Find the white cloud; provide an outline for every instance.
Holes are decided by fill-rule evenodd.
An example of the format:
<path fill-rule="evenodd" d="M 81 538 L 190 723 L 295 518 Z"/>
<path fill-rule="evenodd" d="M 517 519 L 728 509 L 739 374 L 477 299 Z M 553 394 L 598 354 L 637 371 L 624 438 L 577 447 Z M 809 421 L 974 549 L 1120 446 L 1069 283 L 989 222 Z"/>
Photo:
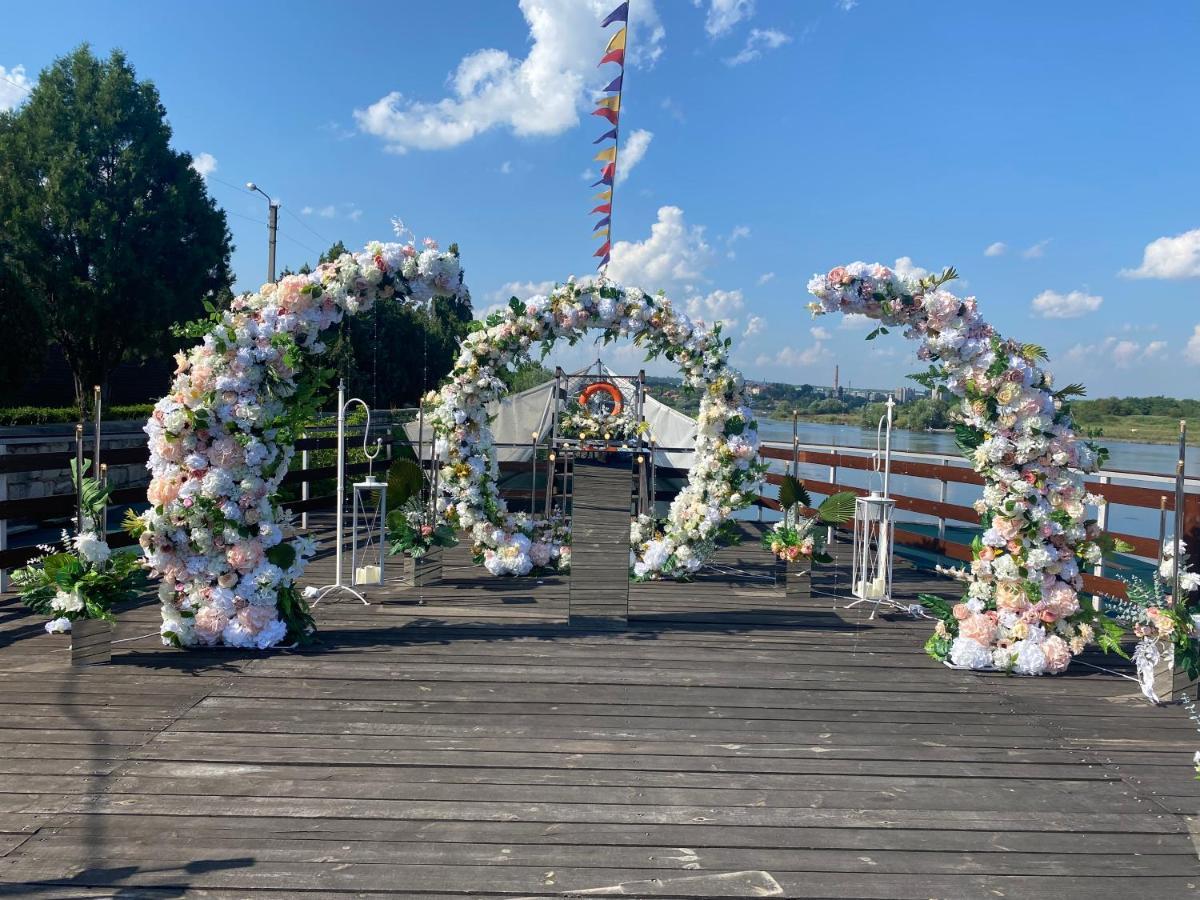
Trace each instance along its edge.
<path fill-rule="evenodd" d="M 336 214 L 336 208 L 332 205 L 327 205 L 316 212 L 321 218 L 333 218 Z"/>
<path fill-rule="evenodd" d="M 618 168 L 616 174 L 616 180 L 618 184 L 623 183 L 632 171 L 644 157 L 654 136 L 652 132 L 645 129 L 637 129 L 630 134 L 620 149 L 618 159 Z"/>
<path fill-rule="evenodd" d="M 657 213 L 657 220 L 651 227 L 651 235 L 643 242 L 618 241 L 613 245 L 607 273 L 614 280 L 627 286 L 635 286 L 647 291 L 678 290 L 701 278 L 713 255 L 711 248 L 705 240 L 703 227 L 686 224 L 683 210 L 674 206 L 662 206 Z"/>
<path fill-rule="evenodd" d="M 1008 248 L 1006 243 L 997 241 L 987 246 L 984 251 L 984 255 L 988 257 L 996 257 L 1004 255 Z"/>
<path fill-rule="evenodd" d="M 217 171 L 218 165 L 217 160 L 212 154 L 205 152 L 200 152 L 194 156 L 191 164 L 191 168 L 198 173 L 201 177 L 205 179 L 211 174 Z"/>
<path fill-rule="evenodd" d="M 909 280 L 918 280 L 924 278 L 929 274 L 928 270 L 915 265 L 910 257 L 905 256 L 897 259 L 895 262 L 894 270 L 902 279 Z"/>
<path fill-rule="evenodd" d="M 857 7 L 859 0 L 835 0 L 835 4 L 837 8 L 847 13 Z"/>
<path fill-rule="evenodd" d="M 301 215 L 311 215 L 314 211 L 314 207 L 306 205 L 301 210 Z"/>
<path fill-rule="evenodd" d="M 660 106 L 663 110 L 674 118 L 677 122 L 682 123 L 686 122 L 686 117 L 682 109 L 672 98 L 668 96 L 661 101 Z"/>
<path fill-rule="evenodd" d="M 843 315 L 838 327 L 843 330 L 864 330 L 875 327 L 876 321 L 870 317 L 863 314 L 855 313 L 848 313 Z"/>
<path fill-rule="evenodd" d="M 500 164 L 499 171 L 502 174 L 507 175 L 512 173 L 513 169 L 511 161 L 505 160 Z"/>
<path fill-rule="evenodd" d="M 764 354 L 757 357 L 756 364 L 760 366 L 766 366 L 771 365 L 790 368 L 800 368 L 812 366 L 827 360 L 832 355 L 820 341 L 807 348 L 799 349 L 788 346 L 783 347 L 774 355 Z"/>
<path fill-rule="evenodd" d="M 747 238 L 751 235 L 751 230 L 749 226 L 743 225 L 736 225 L 731 231 L 727 238 L 727 243 L 732 244 L 739 240 Z"/>
<path fill-rule="evenodd" d="M 1101 296 L 1088 294 L 1081 291 L 1074 291 L 1064 294 L 1047 289 L 1035 297 L 1031 305 L 1033 315 L 1040 318 L 1053 319 L 1071 319 L 1083 316 L 1098 310 L 1104 301 Z"/>
<path fill-rule="evenodd" d="M 1118 368 L 1127 369 L 1138 363 L 1161 357 L 1167 346 L 1166 341 L 1153 341 L 1144 345 L 1136 341 L 1128 339 L 1119 339 L 1111 336 L 1096 344 L 1077 344 L 1068 349 L 1065 358 L 1077 364 L 1114 365 Z"/>
<path fill-rule="evenodd" d="M 28 96 L 34 84 L 27 78 L 25 66 L 17 65 L 10 69 L 0 66 L 0 112 L 13 109 L 22 103 Z"/>
<path fill-rule="evenodd" d="M 501 287 L 487 295 L 487 299 L 496 303 L 505 304 L 512 296 L 522 300 L 527 300 L 536 296 L 547 296 L 557 283 L 551 280 L 537 282 L 529 281 L 504 283 Z"/>
<path fill-rule="evenodd" d="M 384 140 L 388 151 L 402 153 L 411 148 L 431 150 L 457 146 L 493 128 L 504 127 L 519 136 L 553 136 L 578 124 L 580 111 L 596 89 L 613 76 L 613 67 L 596 70 L 598 23 L 614 6 L 607 0 L 520 0 L 520 8 L 529 26 L 530 48 L 524 59 L 517 59 L 502 49 L 482 49 L 463 57 L 450 79 L 450 95 L 432 103 L 406 97 L 394 90 L 364 109 L 353 111 L 360 130 Z M 660 57 L 665 33 L 651 0 L 632 4 L 629 63 L 650 65 Z"/>
<path fill-rule="evenodd" d="M 1044 256 L 1045 249 L 1052 239 L 1045 239 L 1027 248 L 1022 252 L 1022 256 L 1027 259 L 1040 258 Z"/>
<path fill-rule="evenodd" d="M 760 286 L 768 283 L 776 277 L 776 273 L 772 272 L 766 272 L 759 276 L 757 282 Z"/>
<path fill-rule="evenodd" d="M 1134 278 L 1179 279 L 1200 277 L 1200 229 L 1195 229 L 1172 237 L 1162 237 L 1153 241 L 1145 247 L 1142 265 L 1136 269 L 1123 269 L 1120 274 L 1125 277 Z"/>
<path fill-rule="evenodd" d="M 738 23 L 751 17 L 754 13 L 755 4 L 754 0 L 710 0 L 709 6 L 705 21 L 705 29 L 711 37 L 719 37 L 727 33 Z"/>
<path fill-rule="evenodd" d="M 686 309 L 689 316 L 701 319 L 709 323 L 721 322 L 725 328 L 732 328 L 738 321 L 737 315 L 744 308 L 744 298 L 740 290 L 728 291 L 717 289 L 704 296 L 694 295 L 687 300 Z"/>
<path fill-rule="evenodd" d="M 347 212 L 347 218 L 355 222 L 359 221 L 363 215 L 363 211 L 356 207 Z"/>
<path fill-rule="evenodd" d="M 743 333 L 743 338 L 748 338 L 761 333 L 766 328 L 766 321 L 761 317 L 756 315 L 749 318 L 745 329 Z M 1200 347 L 1198 347 L 1198 362 L 1200 362 Z M 1197 330 L 1200 335 L 1200 325 Z M 1197 344 L 1200 345 L 1200 339 Z"/>
<path fill-rule="evenodd" d="M 747 38 L 745 46 L 735 55 L 724 60 L 729 67 L 738 66 L 754 60 L 760 57 L 764 50 L 771 50 L 776 49 L 792 41 L 792 37 L 786 33 L 773 29 L 752 29 Z"/>
<path fill-rule="evenodd" d="M 811 328 L 810 329 L 810 333 L 815 340 L 820 341 L 828 341 L 832 336 L 831 332 L 821 326 L 816 326 Z"/>
<path fill-rule="evenodd" d="M 1200 365 L 1200 324 L 1197 324 L 1194 328 L 1193 332 L 1187 343 L 1184 355 L 1189 364 L 1194 365 Z"/>

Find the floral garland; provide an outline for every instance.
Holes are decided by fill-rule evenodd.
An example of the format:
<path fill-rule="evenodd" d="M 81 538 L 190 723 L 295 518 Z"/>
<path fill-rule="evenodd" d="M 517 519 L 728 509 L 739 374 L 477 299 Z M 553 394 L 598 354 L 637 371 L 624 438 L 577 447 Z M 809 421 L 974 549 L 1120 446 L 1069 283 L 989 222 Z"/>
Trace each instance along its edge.
<path fill-rule="evenodd" d="M 647 351 L 650 358 L 661 356 L 678 363 L 685 385 L 701 392 L 694 465 L 688 483 L 674 500 L 662 530 L 635 547 L 631 567 L 636 578 L 684 577 L 696 571 L 715 544 L 720 525 L 733 511 L 751 504 L 753 483 L 759 478 L 757 425 L 745 401 L 743 376 L 728 364 L 730 341 L 721 337 L 719 325 L 710 330 L 694 324 L 665 298 L 602 280 L 584 285 L 571 280 L 544 296 L 522 302 L 514 298 L 505 310 L 493 314 L 465 339 L 448 384 L 426 400 L 441 462 L 438 509 L 451 523 L 471 533 L 476 552 L 491 574 L 524 575 L 535 566 L 535 556 L 560 553 L 562 539 L 544 532 L 526 515 L 509 513 L 497 489 L 498 468 L 486 408 L 506 390 L 496 370 L 526 360 L 537 343 L 546 351 L 560 338 L 575 344 L 590 329 L 602 329 L 605 341 L 628 337 Z"/>
<path fill-rule="evenodd" d="M 869 339 L 896 326 L 906 327 L 905 336 L 921 342 L 917 357 L 933 364 L 921 378 L 927 385 L 941 384 L 960 399 L 956 412 L 958 443 L 985 482 L 982 498 L 975 505 L 985 531 L 974 540 L 971 568 L 954 573 L 967 586 L 963 601 L 952 607 L 938 598 L 922 597 L 940 620 L 926 647 L 931 656 L 959 667 L 1011 671 L 1031 675 L 1062 672 L 1101 628 L 1101 646 L 1113 643 L 1108 620 L 1081 606 L 1082 566 L 1098 563 L 1108 543 L 1085 510 L 1104 501 L 1086 491 L 1084 475 L 1097 469 L 1104 452 L 1077 438 L 1065 401 L 1083 390 L 1075 385 L 1053 392 L 1051 374 L 1037 364 L 1046 357 L 1042 348 L 1001 338 L 981 317 L 974 298 L 960 299 L 941 287 L 956 276 L 953 272 L 908 282 L 883 265 L 858 262 L 814 277 L 807 288 L 820 301 L 809 305 L 815 316 L 835 312 L 865 315 L 881 323 Z"/>
<path fill-rule="evenodd" d="M 585 440 L 589 439 L 623 441 L 631 439 L 644 430 L 644 426 L 638 420 L 631 410 L 625 409 L 615 414 L 598 415 L 589 408 L 577 402 L 567 408 L 559 419 L 558 428 L 560 435 L 565 438 Z"/>
<path fill-rule="evenodd" d="M 160 589 L 164 642 L 182 646 L 225 644 L 230 646 L 268 648 L 286 639 L 301 640 L 312 626 L 306 603 L 294 587 L 316 545 L 306 537 L 284 534 L 290 520 L 275 498 L 294 452 L 294 439 L 315 410 L 315 396 L 325 374 L 307 365 L 308 358 L 325 350 L 321 335 L 345 315 L 368 311 L 376 301 L 394 298 L 413 303 L 428 303 L 434 296 L 467 296 L 457 255 L 441 251 L 427 239 L 423 250 L 410 243 L 371 243 L 364 251 L 321 264 L 312 274 L 292 275 L 234 299 L 229 310 L 210 309 L 210 318 L 185 330 L 203 342 L 180 355 L 170 394 L 159 401 L 144 430 L 149 437 L 151 481 L 147 493 L 151 506 L 130 529 L 138 537 L 151 573 L 163 579 Z"/>

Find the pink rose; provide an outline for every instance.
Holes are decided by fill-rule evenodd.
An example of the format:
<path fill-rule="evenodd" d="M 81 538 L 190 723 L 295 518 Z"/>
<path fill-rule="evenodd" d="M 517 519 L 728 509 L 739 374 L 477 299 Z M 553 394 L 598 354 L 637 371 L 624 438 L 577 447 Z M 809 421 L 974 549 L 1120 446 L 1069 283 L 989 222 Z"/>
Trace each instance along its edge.
<path fill-rule="evenodd" d="M 1041 645 L 1046 658 L 1047 670 L 1052 673 L 1062 672 L 1069 666 L 1072 656 L 1069 646 L 1059 635 L 1050 635 Z"/>
<path fill-rule="evenodd" d="M 260 541 L 252 540 L 244 543 L 236 544 L 227 551 L 226 558 L 229 564 L 234 568 L 240 571 L 247 572 L 253 570 L 262 561 L 263 553 Z"/>
<path fill-rule="evenodd" d="M 837 285 L 849 284 L 851 280 L 845 267 L 838 266 L 830 270 L 827 276 L 827 281 L 832 284 Z"/>
<path fill-rule="evenodd" d="M 964 637 L 972 639 L 985 646 L 991 646 L 996 632 L 996 622 L 986 614 L 975 614 L 960 623 L 959 634 Z"/>
<path fill-rule="evenodd" d="M 952 612 L 955 618 L 960 622 L 964 621 L 970 617 L 972 613 L 965 603 L 960 602 L 953 607 Z"/>
<path fill-rule="evenodd" d="M 228 623 L 228 619 L 213 607 L 206 606 L 198 611 L 193 619 L 195 636 L 204 643 L 211 644 L 215 642 Z"/>

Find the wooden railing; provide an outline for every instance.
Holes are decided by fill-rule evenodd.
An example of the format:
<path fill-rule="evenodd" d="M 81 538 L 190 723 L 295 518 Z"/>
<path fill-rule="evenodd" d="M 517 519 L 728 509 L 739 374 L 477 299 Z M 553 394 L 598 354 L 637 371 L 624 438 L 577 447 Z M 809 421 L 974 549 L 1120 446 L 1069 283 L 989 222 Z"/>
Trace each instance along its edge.
<path fill-rule="evenodd" d="M 826 467 L 827 478 L 801 477 L 807 489 L 822 496 L 845 490 L 864 496 L 868 490 L 839 481 L 838 470 L 873 472 L 876 466 L 870 448 L 826 449 L 778 444 L 763 445 L 760 456 L 777 470 L 781 461 L 787 470 L 803 465 Z M 939 525 L 936 538 L 904 527 L 904 521 L 897 522 L 895 541 L 899 544 L 961 561 L 971 561 L 971 546 L 947 539 L 945 526 L 948 521 L 977 526 L 979 518 L 973 507 L 898 493 L 894 488 L 890 491 L 898 510 L 933 517 Z M 1085 484 L 1090 492 L 1105 497 L 1108 503 L 1156 511 L 1175 509 L 1174 480 L 1171 476 L 1116 470 L 1103 470 Z M 964 462 L 952 464 L 946 456 L 906 452 L 893 454 L 890 474 L 928 480 L 938 485 L 938 495 L 944 499 L 946 484 L 983 485 L 985 480 Z M 1200 544 L 1200 479 L 1189 477 L 1184 509 L 1184 537 L 1193 547 Z M 1158 556 L 1158 539 L 1107 528 L 1108 533 L 1132 545 L 1134 555 L 1152 560 Z M 1124 596 L 1124 583 L 1093 571 L 1084 575 L 1086 591 Z M 761 507 L 779 510 L 778 501 L 761 494 L 757 500 Z M 765 483 L 779 485 L 783 479 L 782 472 L 770 471 Z M 1150 482 L 1161 487 L 1117 483 L 1113 480 Z M 938 458 L 940 462 L 921 461 L 921 456 Z M 1101 510 L 1102 525 L 1108 520 L 1107 510 Z"/>
<path fill-rule="evenodd" d="M 982 486 L 983 479 L 963 462 L 944 455 L 895 452 L 891 467 L 892 475 L 930 481 L 940 499 L 912 496 L 891 490 L 899 511 L 931 517 L 937 524 L 937 536 L 924 534 L 901 520 L 896 529 L 896 543 L 959 561 L 971 560 L 970 546 L 947 538 L 947 522 L 976 526 L 979 517 L 972 507 L 947 501 L 948 484 Z M 765 476 L 765 484 L 779 485 L 784 472 L 803 465 L 825 468 L 825 477 L 803 477 L 806 487 L 818 496 L 846 490 L 860 495 L 868 492 L 862 487 L 845 483 L 838 473 L 874 471 L 875 463 L 868 448 L 829 449 L 807 445 L 764 444 L 760 457 L 774 468 Z M 1106 469 L 1087 483 L 1088 489 L 1115 504 L 1151 510 L 1174 510 L 1175 497 L 1171 477 Z M 297 458 L 282 484 L 301 486 L 300 497 L 284 504 L 296 514 L 334 508 L 334 492 L 311 496 L 312 485 L 337 478 L 335 465 L 310 466 L 311 452 L 336 449 L 337 439 L 333 435 L 305 438 L 296 443 Z M 16 518 L 46 523 L 67 521 L 75 509 L 73 494 L 14 500 L 0 499 L 0 524 Z M 0 475 L 68 469 L 75 452 L 0 454 Z M 1185 538 L 1200 547 L 1200 478 L 1189 478 L 1184 510 Z M 148 457 L 145 446 L 105 450 L 104 460 L 109 466 L 144 465 Z M 1132 545 L 1134 555 L 1154 559 L 1159 551 L 1155 537 L 1109 529 L 1110 533 Z M 34 546 L 0 550 L 0 571 L 20 566 L 39 552 Z M 1123 583 L 1095 572 L 1084 575 L 1088 591 L 1123 594 Z M 113 505 L 136 505 L 146 502 L 144 485 L 117 489 L 112 496 Z M 513 487 L 502 492 L 507 499 L 540 505 L 527 487 Z M 532 471 L 529 461 L 500 463 L 502 476 Z M 389 432 L 381 431 L 386 455 L 374 465 L 381 470 L 392 457 L 393 437 Z M 348 480 L 368 472 L 368 463 L 351 463 L 345 468 Z M 760 509 L 779 510 L 778 501 L 762 493 L 756 501 Z M 659 478 L 685 477 L 688 470 L 658 467 Z M 362 440 L 361 427 L 347 435 L 347 449 L 352 452 Z M 115 548 L 131 543 L 122 532 L 111 532 L 108 540 Z M 670 500 L 670 492 L 659 488 L 656 499 Z"/>

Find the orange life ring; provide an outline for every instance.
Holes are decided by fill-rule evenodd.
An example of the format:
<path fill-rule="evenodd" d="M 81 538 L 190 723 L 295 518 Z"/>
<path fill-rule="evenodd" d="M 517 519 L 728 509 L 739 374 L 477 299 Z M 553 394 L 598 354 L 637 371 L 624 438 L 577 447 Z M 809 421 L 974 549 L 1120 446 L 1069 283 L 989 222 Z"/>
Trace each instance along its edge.
<path fill-rule="evenodd" d="M 581 405 L 586 406 L 590 398 L 601 392 L 606 393 L 613 399 L 614 407 L 611 414 L 616 416 L 623 410 L 623 397 L 619 389 L 613 384 L 606 382 L 593 382 L 585 387 L 578 397 Z"/>

